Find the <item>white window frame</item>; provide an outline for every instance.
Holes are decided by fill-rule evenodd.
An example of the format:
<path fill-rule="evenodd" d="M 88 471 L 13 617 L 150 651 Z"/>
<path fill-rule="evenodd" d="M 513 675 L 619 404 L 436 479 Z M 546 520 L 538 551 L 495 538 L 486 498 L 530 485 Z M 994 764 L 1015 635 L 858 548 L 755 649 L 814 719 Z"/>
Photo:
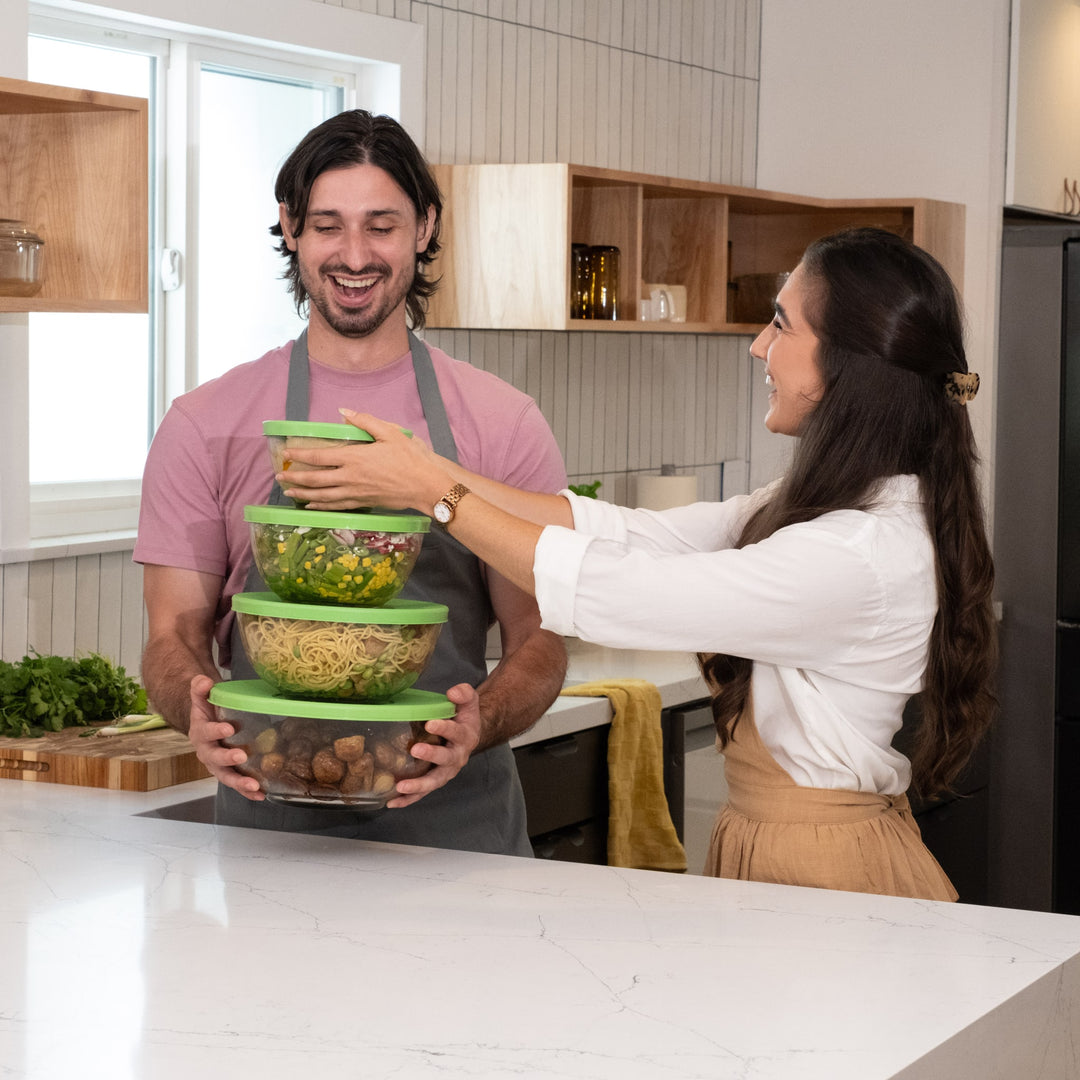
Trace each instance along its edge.
<path fill-rule="evenodd" d="M 290 63 L 343 69 L 355 75 L 355 89 L 346 95 L 346 108 L 362 100 L 373 110 L 397 117 L 422 148 L 424 93 L 424 26 L 398 19 L 353 11 L 312 0 L 118 0 L 94 5 L 75 0 L 0 0 L 0 25 L 16 29 L 27 26 L 30 15 L 109 26 L 118 18 L 153 36 L 165 31 L 199 52 L 227 50 L 237 54 L 278 54 Z M 29 485 L 27 443 L 29 395 L 27 316 L 0 314 L 0 517 L 0 564 L 130 547 L 135 530 L 120 526 L 137 497 L 138 481 L 94 485 Z M 162 324 L 182 338 L 168 342 L 175 361 L 155 379 L 155 427 L 174 397 L 194 384 L 193 359 L 196 326 L 188 313 L 178 320 L 171 308 Z M 176 238 L 176 207 L 170 204 L 169 235 L 159 230 L 151 257 L 156 265 L 164 246 L 194 251 L 195 242 L 185 214 L 183 244 L 169 243 Z M 23 79 L 26 74 L 26 48 L 23 44 L 19 63 L 8 47 L 0 47 L 0 74 Z M 176 304 L 175 292 L 151 297 L 151 303 Z M 355 41 L 363 57 L 341 51 L 341 42 Z M 89 416 L 83 442 L 92 446 L 93 418 Z M 151 208 L 160 222 L 164 207 Z M 181 288 L 195 288 L 193 275 Z"/>

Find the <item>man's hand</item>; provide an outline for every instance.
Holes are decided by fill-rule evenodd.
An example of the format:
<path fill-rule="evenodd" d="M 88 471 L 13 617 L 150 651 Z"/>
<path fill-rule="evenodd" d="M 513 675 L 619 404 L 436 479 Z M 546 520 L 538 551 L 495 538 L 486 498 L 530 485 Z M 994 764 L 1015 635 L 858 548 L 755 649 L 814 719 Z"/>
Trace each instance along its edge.
<path fill-rule="evenodd" d="M 256 779 L 238 772 L 235 766 L 244 764 L 248 758 L 243 749 L 224 747 L 222 740 L 235 734 L 235 728 L 230 723 L 218 720 L 215 707 L 209 703 L 208 695 L 215 682 L 207 676 L 199 675 L 192 678 L 190 685 L 191 712 L 188 735 L 199 759 L 219 782 L 235 790 L 253 802 L 266 799 Z"/>
<path fill-rule="evenodd" d="M 451 687 L 445 694 L 456 706 L 455 718 L 429 720 L 424 727 L 428 733 L 442 737 L 446 741 L 443 745 L 421 742 L 415 743 L 409 752 L 416 758 L 432 762 L 434 766 L 421 777 L 399 781 L 396 786 L 397 795 L 386 805 L 390 810 L 411 805 L 452 780 L 464 766 L 479 742 L 481 724 L 478 694 L 467 682 Z"/>

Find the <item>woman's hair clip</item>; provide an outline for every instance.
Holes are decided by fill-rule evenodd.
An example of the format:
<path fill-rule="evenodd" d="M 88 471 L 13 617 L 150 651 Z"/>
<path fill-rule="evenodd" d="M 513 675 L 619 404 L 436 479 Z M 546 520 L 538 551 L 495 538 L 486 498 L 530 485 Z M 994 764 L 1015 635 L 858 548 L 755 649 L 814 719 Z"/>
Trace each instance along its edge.
<path fill-rule="evenodd" d="M 956 403 L 965 404 L 975 397 L 980 385 L 980 378 L 978 374 L 973 372 L 950 372 L 944 376 L 944 388 L 947 396 Z"/>

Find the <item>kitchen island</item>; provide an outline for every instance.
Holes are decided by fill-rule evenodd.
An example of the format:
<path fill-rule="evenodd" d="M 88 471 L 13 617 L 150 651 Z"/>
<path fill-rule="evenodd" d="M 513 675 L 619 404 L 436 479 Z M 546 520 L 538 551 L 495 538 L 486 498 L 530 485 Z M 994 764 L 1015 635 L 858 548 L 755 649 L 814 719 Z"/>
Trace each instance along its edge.
<path fill-rule="evenodd" d="M 201 1078 L 462 1077 L 793 1080 L 1065 1080 L 1080 1074 L 1080 918 L 708 879 L 692 876 L 260 832 L 142 815 L 213 790 L 208 779 L 144 794 L 2 780 L 0 801 L 0 1076 L 30 1080 L 185 1080 Z"/>
<path fill-rule="evenodd" d="M 214 793 L 211 779 L 140 794 L 0 779 L 0 1076 L 30 1080 L 185 1080 L 189 1078 L 480 1077 L 756 1080 L 1067 1080 L 1080 1074 L 1080 918 L 725 881 L 680 875 L 223 828 L 186 819 Z M 705 691 L 692 658 L 680 654 L 616 652 L 571 642 L 569 683 L 599 678 L 644 678 L 657 684 L 665 708 L 699 698 Z M 607 698 L 562 697 L 514 746 L 526 746 L 610 722 Z"/>

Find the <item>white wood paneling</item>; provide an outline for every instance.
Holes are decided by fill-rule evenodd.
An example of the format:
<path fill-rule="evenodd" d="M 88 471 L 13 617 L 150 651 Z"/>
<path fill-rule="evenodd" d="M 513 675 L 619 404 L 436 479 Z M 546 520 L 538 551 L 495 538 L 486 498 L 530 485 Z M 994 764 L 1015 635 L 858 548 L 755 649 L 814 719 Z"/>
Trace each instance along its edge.
<path fill-rule="evenodd" d="M 98 652 L 124 667 L 131 674 L 137 674 L 145 635 L 141 568 L 132 562 L 127 550 L 0 566 L 0 595 L 3 599 L 2 639 L 0 643 L 0 658 L 15 662 L 31 651 L 69 656 Z"/>

